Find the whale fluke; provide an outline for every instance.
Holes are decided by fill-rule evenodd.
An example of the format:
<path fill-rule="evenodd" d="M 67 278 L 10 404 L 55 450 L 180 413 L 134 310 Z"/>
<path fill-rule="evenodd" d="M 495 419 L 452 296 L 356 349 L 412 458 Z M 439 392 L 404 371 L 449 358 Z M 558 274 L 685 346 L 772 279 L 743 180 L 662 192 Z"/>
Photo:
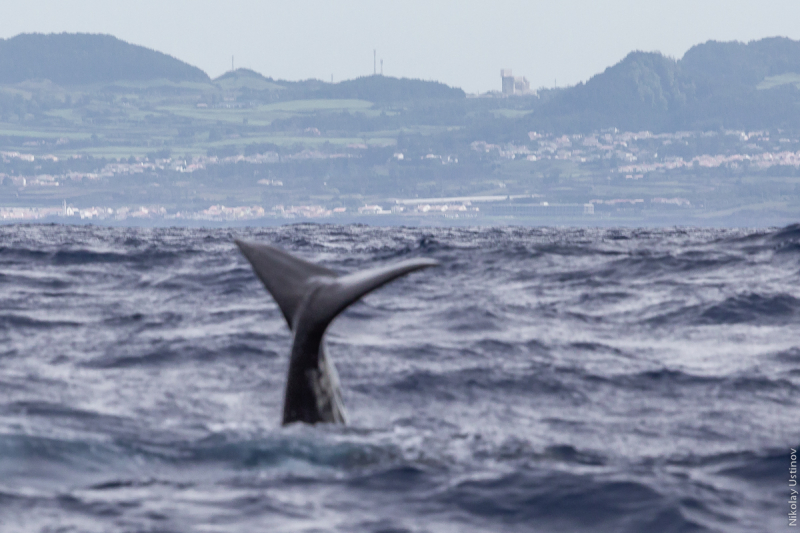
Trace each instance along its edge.
<path fill-rule="evenodd" d="M 347 423 L 335 367 L 325 352 L 323 339 L 326 328 L 339 313 L 366 294 L 403 275 L 439 264 L 434 259 L 411 259 L 394 264 L 340 276 L 329 269 L 295 257 L 280 249 L 266 244 L 235 240 L 236 244 L 251 264 L 256 274 L 276 301 L 294 335 L 284 403 L 283 425 L 298 421 L 309 423 L 326 422 Z"/>

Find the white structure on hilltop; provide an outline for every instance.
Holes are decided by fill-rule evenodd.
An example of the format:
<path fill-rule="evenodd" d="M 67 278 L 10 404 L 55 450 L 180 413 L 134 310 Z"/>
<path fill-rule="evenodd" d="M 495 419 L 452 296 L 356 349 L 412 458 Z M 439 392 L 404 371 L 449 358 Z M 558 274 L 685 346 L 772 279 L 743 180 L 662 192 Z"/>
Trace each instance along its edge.
<path fill-rule="evenodd" d="M 501 69 L 502 87 L 502 95 L 528 94 L 531 93 L 529 81 L 524 77 L 514 77 L 511 69 Z"/>

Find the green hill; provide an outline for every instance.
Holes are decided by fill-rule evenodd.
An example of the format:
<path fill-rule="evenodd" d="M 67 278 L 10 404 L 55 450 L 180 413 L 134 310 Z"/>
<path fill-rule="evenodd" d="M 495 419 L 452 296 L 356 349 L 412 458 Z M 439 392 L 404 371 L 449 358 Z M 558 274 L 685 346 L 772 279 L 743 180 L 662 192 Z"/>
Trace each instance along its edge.
<path fill-rule="evenodd" d="M 694 83 L 699 99 L 723 93 L 754 89 L 764 78 L 790 73 L 800 73 L 800 41 L 777 37 L 759 40 L 748 43 L 711 41 L 692 47 L 679 62 L 680 69 L 683 76 Z"/>
<path fill-rule="evenodd" d="M 225 89 L 238 90 L 245 94 L 264 96 L 264 93 L 271 93 L 272 98 L 289 99 L 353 99 L 366 100 L 377 103 L 436 101 L 466 99 L 466 94 L 462 89 L 450 87 L 439 82 L 375 75 L 361 77 L 336 83 L 329 83 L 315 79 L 296 81 L 276 80 L 262 75 L 252 70 L 240 68 L 226 73 L 213 80 L 214 84 Z"/>
<path fill-rule="evenodd" d="M 679 74 L 676 62 L 657 53 L 633 52 L 617 64 L 608 68 L 604 72 L 593 77 L 587 82 L 565 90 L 534 115 L 534 120 L 548 122 L 551 127 L 581 130 L 592 130 L 607 127 L 617 127 L 624 130 L 641 129 L 640 124 L 648 124 L 648 129 L 661 129 L 671 122 L 673 113 L 685 106 L 687 89 Z"/>
<path fill-rule="evenodd" d="M 548 130 L 583 131 L 614 127 L 626 130 L 655 130 L 738 128 L 754 129 L 779 127 L 796 128 L 800 123 L 800 90 L 795 86 L 800 72 L 800 42 L 785 38 L 770 38 L 748 43 L 711 41 L 692 47 L 679 61 L 656 53 L 633 52 L 618 63 L 587 81 L 565 90 L 528 119 L 530 126 Z"/>
<path fill-rule="evenodd" d="M 344 81 L 318 88 L 318 92 L 328 98 L 362 99 L 380 103 L 385 102 L 417 101 L 422 100 L 443 100 L 462 99 L 467 96 L 462 89 L 449 87 L 443 83 L 416 79 L 398 78 L 380 75 L 372 75 Z"/>
<path fill-rule="evenodd" d="M 15 83 L 35 79 L 47 79 L 57 84 L 70 85 L 163 79 L 174 81 L 209 81 L 208 76 L 200 69 L 165 54 L 139 46 L 130 44 L 109 35 L 60 33 L 62 34 L 21 34 L 11 38 L 0 40 L 0 83 Z"/>
<path fill-rule="evenodd" d="M 465 92 L 458 88 L 453 88 L 439 82 L 394 77 L 379 75 L 372 75 L 331 84 L 317 80 L 310 80 L 295 82 L 275 81 L 288 89 L 286 97 L 295 98 L 336 99 L 360 99 L 380 103 L 423 101 L 459 100 L 466 98 Z"/>
<path fill-rule="evenodd" d="M 227 72 L 213 80 L 217 86 L 226 89 L 238 90 L 261 91 L 280 91 L 286 89 L 280 83 L 268 78 L 253 70 L 244 68 L 240 68 L 235 70 Z"/>

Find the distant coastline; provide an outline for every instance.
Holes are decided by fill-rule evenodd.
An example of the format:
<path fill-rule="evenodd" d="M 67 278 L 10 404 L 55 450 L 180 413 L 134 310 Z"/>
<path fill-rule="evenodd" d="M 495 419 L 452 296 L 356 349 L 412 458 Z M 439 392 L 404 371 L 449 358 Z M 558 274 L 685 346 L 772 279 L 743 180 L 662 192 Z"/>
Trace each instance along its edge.
<path fill-rule="evenodd" d="M 400 224 L 778 225 L 800 219 L 800 57 L 800 42 L 778 37 L 744 44 L 708 42 L 692 48 L 678 61 L 653 53 L 634 52 L 583 84 L 559 89 L 528 90 L 523 76 L 518 95 L 498 92 L 471 99 L 462 90 L 435 82 L 376 75 L 333 83 L 314 80 L 295 82 L 277 80 L 247 69 L 233 70 L 213 80 L 197 68 L 165 55 L 100 34 L 21 35 L 0 42 L 0 131 L 0 219 L 4 222 L 45 222 L 123 224 L 275 224 L 301 221 Z M 493 203 L 468 200 L 495 196 Z"/>

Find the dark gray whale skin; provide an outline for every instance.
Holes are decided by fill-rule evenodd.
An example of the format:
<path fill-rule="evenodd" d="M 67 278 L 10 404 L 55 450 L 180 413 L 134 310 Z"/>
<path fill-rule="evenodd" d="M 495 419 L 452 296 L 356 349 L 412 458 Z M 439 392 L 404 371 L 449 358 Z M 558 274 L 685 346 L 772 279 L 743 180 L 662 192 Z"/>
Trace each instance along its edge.
<path fill-rule="evenodd" d="M 302 422 L 313 424 L 321 422 L 346 423 L 346 417 L 336 370 L 324 348 L 324 334 L 331 321 L 346 308 L 366 294 L 403 275 L 439 264 L 435 260 L 419 258 L 345 275 L 338 275 L 332 270 L 297 258 L 278 248 L 266 244 L 235 240 L 236 244 L 252 266 L 255 273 L 278 304 L 293 334 L 293 341 L 284 401 L 283 424 Z"/>

